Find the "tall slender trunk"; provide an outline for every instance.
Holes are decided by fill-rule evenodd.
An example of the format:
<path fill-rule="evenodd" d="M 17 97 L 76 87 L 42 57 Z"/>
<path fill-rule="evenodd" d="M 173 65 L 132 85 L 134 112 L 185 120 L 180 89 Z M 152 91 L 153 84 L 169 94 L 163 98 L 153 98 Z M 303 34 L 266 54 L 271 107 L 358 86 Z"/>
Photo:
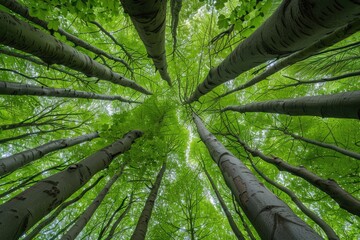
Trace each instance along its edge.
<path fill-rule="evenodd" d="M 119 169 L 108 182 L 105 186 L 93 201 L 79 217 L 72 227 L 67 231 L 67 233 L 62 236 L 61 240 L 66 240 L 75 239 L 82 230 L 86 225 L 102 202 L 112 186 L 121 175 L 122 175 L 126 162 L 124 162 Z"/>
<path fill-rule="evenodd" d="M 141 0 L 137 1 L 129 0 L 120 0 L 123 7 L 126 13 L 128 13 L 140 37 L 144 44 L 147 51 L 149 57 L 152 58 L 154 64 L 156 68 L 159 72 L 163 80 L 165 80 L 170 86 L 172 85 L 170 77 L 167 70 L 167 65 L 165 47 L 165 37 L 166 15 L 166 8 L 167 0 Z"/>
<path fill-rule="evenodd" d="M 43 32 L 27 23 L 7 13 L 0 11 L 0 43 L 17 49 L 34 55 L 40 58 L 49 65 L 54 64 L 59 64 L 81 72 L 87 76 L 94 77 L 127 87 L 128 87 L 145 94 L 151 94 L 151 93 L 136 83 L 113 71 L 109 68 L 95 61 L 88 56 L 78 51 L 74 48 L 66 44 L 61 42 L 51 35 L 47 33 Z"/>
<path fill-rule="evenodd" d="M 121 59 L 110 54 L 98 48 L 71 34 L 60 28 L 58 28 L 57 32 L 62 35 L 66 37 L 67 40 L 72 42 L 75 44 L 96 54 L 104 56 L 114 61 L 122 63 L 125 66 L 130 70 L 131 70 L 130 66 L 122 59 Z M 15 0 L 0 0 L 0 4 L 4 6 L 14 12 L 47 30 L 49 30 L 48 27 L 48 22 L 42 20 L 36 17 L 34 17 L 30 16 L 29 11 L 28 9 Z"/>
<path fill-rule="evenodd" d="M 52 69 L 65 74 L 74 78 L 81 82 L 86 82 L 85 80 L 78 76 L 74 73 L 52 65 L 49 65 L 42 61 L 37 58 L 24 54 L 20 54 L 20 53 L 3 48 L 0 48 L 0 53 L 17 58 L 32 62 L 38 65 L 40 65 L 47 68 L 48 69 Z"/>
<path fill-rule="evenodd" d="M 303 60 L 324 49 L 350 36 L 360 30 L 360 20 L 350 23 L 345 26 L 338 29 L 332 33 L 324 37 L 317 41 L 313 44 L 282 59 L 278 61 L 263 72 L 259 75 L 232 90 L 229 91 L 221 95 L 217 98 L 223 97 L 232 93 L 245 89 L 254 85 L 264 80 L 275 73 L 295 63 Z"/>
<path fill-rule="evenodd" d="M 59 205 L 91 179 L 93 175 L 109 166 L 109 165 L 116 156 L 130 149 L 131 145 L 135 139 L 141 136 L 142 132 L 135 130 L 124 135 L 123 138 L 106 147 L 77 163 L 70 166 L 65 170 L 49 177 L 39 182 L 0 206 L 0 236 L 5 239 L 17 239 L 27 230 L 37 223 L 40 219 L 46 215 Z"/>
<path fill-rule="evenodd" d="M 279 240 L 290 239 L 296 240 L 297 239 L 323 239 L 297 216 L 293 212 L 288 206 L 262 184 L 243 163 L 229 152 L 206 128 L 198 116 L 194 112 L 193 118 L 201 139 L 207 147 L 210 154 L 214 161 L 219 167 L 222 173 L 226 183 L 235 196 L 236 200 L 252 223 L 261 238 L 265 240 L 275 239 Z"/>
<path fill-rule="evenodd" d="M 280 171 L 285 171 L 302 178 L 328 195 L 339 204 L 340 207 L 346 210 L 350 213 L 360 216 L 360 200 L 357 199 L 338 185 L 334 180 L 330 179 L 324 179 L 303 167 L 302 166 L 298 167 L 292 165 L 277 157 L 273 157 L 267 156 L 260 151 L 259 150 L 250 148 L 246 143 L 237 136 L 233 136 L 237 139 L 238 143 L 242 145 L 244 149 L 250 153 L 254 156 L 259 157 L 265 161 L 276 166 Z"/>
<path fill-rule="evenodd" d="M 80 200 L 85 194 L 99 183 L 99 181 L 105 176 L 100 176 L 95 182 L 85 189 L 76 197 L 70 200 L 63 203 L 49 216 L 45 219 L 40 222 L 34 229 L 31 229 L 31 232 L 26 235 L 23 239 L 24 240 L 30 240 L 34 238 L 41 230 L 55 219 L 64 209 Z"/>
<path fill-rule="evenodd" d="M 253 167 L 258 174 L 269 183 L 282 191 L 288 195 L 291 199 L 298 207 L 301 211 L 317 224 L 321 227 L 327 236 L 329 240 L 339 240 L 339 238 L 332 228 L 322 219 L 319 216 L 304 205 L 294 192 L 287 188 L 281 185 L 269 178 L 262 172 L 258 169 L 251 159 L 249 156 L 249 158 Z"/>
<path fill-rule="evenodd" d="M 360 119 L 360 91 L 348 92 L 335 94 L 316 96 L 309 96 L 291 99 L 283 99 L 252 103 L 240 106 L 228 106 L 221 110 L 222 112 L 227 111 L 236 111 L 241 113 L 252 112 L 262 112 L 284 114 L 294 116 L 319 116 L 325 118 L 345 118 Z"/>
<path fill-rule="evenodd" d="M 347 156 L 351 157 L 355 159 L 360 160 L 360 153 L 358 153 L 342 148 L 335 145 L 330 144 L 318 141 L 300 136 L 290 132 L 284 129 L 278 129 L 281 131 L 285 134 L 286 134 L 294 138 L 295 139 L 302 141 L 318 146 L 329 149 L 333 150 Z"/>
<path fill-rule="evenodd" d="M 306 47 L 325 35 L 346 24 L 358 18 L 360 6 L 358 2 L 351 0 L 345 0 L 341 1 L 335 0 L 322 1 L 302 0 L 284 0 L 275 12 L 249 37 L 237 46 L 237 48 L 222 61 L 218 67 L 212 68 L 204 81 L 199 85 L 187 101 L 189 103 L 194 102 L 217 86 L 223 83 L 235 78 L 242 73 L 266 61 L 290 54 Z"/>
<path fill-rule="evenodd" d="M 0 95 L 21 95 L 44 96 L 56 97 L 73 98 L 96 99 L 104 100 L 108 100 L 112 101 L 117 100 L 122 102 L 133 103 L 141 103 L 136 101 L 128 100 L 120 96 L 111 96 L 102 94 L 98 94 L 90 92 L 78 91 L 70 89 L 58 88 L 53 88 L 41 86 L 37 86 L 28 84 L 23 84 L 11 82 L 0 81 Z"/>
<path fill-rule="evenodd" d="M 160 185 L 165 171 L 166 169 L 166 163 L 164 162 L 157 176 L 154 184 L 152 187 L 147 199 L 144 207 L 138 221 L 135 229 L 132 236 L 131 235 L 131 240 L 141 240 L 145 239 L 145 238 L 147 231 L 149 220 L 150 222 L 152 212 Z"/>
<path fill-rule="evenodd" d="M 176 50 L 177 44 L 177 31 L 179 20 L 179 16 L 182 6 L 182 0 L 170 0 L 170 6 L 172 19 L 171 17 L 171 30 L 173 41 L 173 54 Z"/>
<path fill-rule="evenodd" d="M 89 134 L 84 135 L 74 138 L 62 139 L 56 140 L 29 150 L 24 151 L 4 158 L 0 159 L 0 176 L 1 176 L 14 171 L 20 168 L 29 163 L 41 158 L 47 154 L 55 151 L 73 146 L 82 143 L 86 141 L 90 141 L 95 138 L 99 138 L 99 134 L 97 132 Z"/>
<path fill-rule="evenodd" d="M 217 188 L 210 175 L 207 171 L 205 167 L 203 167 L 203 169 L 214 191 L 225 214 L 232 229 L 237 239 L 243 240 L 245 239 L 244 236 L 239 229 L 236 224 L 231 214 Z"/>

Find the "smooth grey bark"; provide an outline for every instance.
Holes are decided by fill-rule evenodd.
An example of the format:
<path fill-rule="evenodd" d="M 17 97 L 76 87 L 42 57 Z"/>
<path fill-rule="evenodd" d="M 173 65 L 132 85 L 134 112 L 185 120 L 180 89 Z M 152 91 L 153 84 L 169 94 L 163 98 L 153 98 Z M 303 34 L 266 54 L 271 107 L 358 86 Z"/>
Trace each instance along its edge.
<path fill-rule="evenodd" d="M 261 183 L 258 180 L 246 166 L 222 145 L 206 128 L 199 117 L 193 112 L 193 119 L 195 123 L 201 139 L 206 146 L 213 160 L 219 167 L 227 185 L 234 195 L 238 203 L 258 233 L 260 237 L 264 240 L 305 239 L 322 239 L 319 235 L 297 216 L 293 212 L 288 206 L 271 192 Z"/>
<path fill-rule="evenodd" d="M 151 94 L 151 93 L 136 83 L 113 71 L 109 68 L 95 61 L 88 56 L 78 51 L 74 48 L 66 44 L 61 42 L 51 35 L 47 33 L 43 32 L 27 23 L 22 21 L 11 15 L 0 10 L 0 43 L 34 55 L 40 58 L 49 65 L 54 64 L 60 64 L 83 73 L 87 76 L 94 77 L 104 80 L 126 87 L 128 87 L 145 94 Z"/>
<path fill-rule="evenodd" d="M 332 33 L 324 37 L 317 41 L 313 44 L 282 59 L 278 61 L 272 65 L 259 75 L 232 90 L 229 91 L 223 94 L 218 97 L 219 98 L 223 97 L 235 92 L 245 89 L 254 85 L 264 80 L 268 77 L 281 70 L 291 65 L 303 60 L 328 47 L 350 36 L 360 30 L 360 20 L 358 20 L 338 29 Z"/>
<path fill-rule="evenodd" d="M 102 94 L 98 94 L 90 92 L 78 91 L 70 89 L 58 88 L 53 88 L 41 86 L 37 86 L 28 84 L 23 84 L 11 82 L 0 81 L 0 95 L 21 95 L 44 96 L 56 97 L 73 98 L 97 99 L 102 100 L 108 100 L 112 101 L 117 100 L 122 102 L 131 103 L 141 103 L 136 101 L 128 100 L 120 96 L 111 96 Z"/>
<path fill-rule="evenodd" d="M 166 15 L 166 6 L 167 0 L 140 0 L 136 1 L 130 0 L 120 0 L 121 3 L 125 11 L 130 17 L 141 39 L 145 46 L 148 56 L 152 59 L 154 64 L 156 68 L 160 74 L 162 79 L 166 81 L 171 87 L 172 85 L 171 80 L 167 70 L 167 66 L 165 46 L 165 37 Z"/>
<path fill-rule="evenodd" d="M 93 201 L 79 217 L 72 227 L 60 238 L 63 240 L 70 240 L 75 239 L 78 235 L 83 229 L 91 218 L 106 196 L 112 186 L 116 181 L 122 174 L 124 170 L 126 163 L 127 162 L 124 162 L 119 169 L 107 183 L 97 196 Z"/>
<path fill-rule="evenodd" d="M 179 16 L 182 6 L 182 0 L 170 0 L 170 6 L 172 19 L 171 17 L 171 30 L 173 41 L 173 52 L 177 51 L 176 50 L 177 44 L 177 31 L 179 20 Z"/>
<path fill-rule="evenodd" d="M 0 206 L 0 236 L 5 239 L 16 239 L 38 222 L 42 218 L 63 202 L 92 178 L 93 175 L 109 166 L 112 161 L 117 155 L 121 154 L 130 149 L 132 142 L 142 135 L 142 131 L 134 130 L 128 133 L 121 139 L 93 154 L 79 162 L 70 166 L 65 170 L 49 177 L 39 182 Z"/>
<path fill-rule="evenodd" d="M 204 172 L 208 179 L 215 193 L 224 212 L 227 218 L 231 228 L 233 232 L 237 239 L 243 240 L 245 239 L 244 236 L 239 229 L 236 224 L 226 204 L 223 199 L 214 182 L 210 175 L 204 166 L 203 168 Z"/>
<path fill-rule="evenodd" d="M 29 163 L 33 162 L 36 160 L 41 158 L 47 154 L 55 151 L 73 146 L 82 143 L 86 141 L 90 141 L 95 138 L 99 138 L 99 134 L 96 132 L 94 133 L 87 134 L 75 138 L 61 139 L 50 142 L 39 146 L 32 149 L 28 150 L 0 159 L 0 176 L 2 176 L 18 169 Z"/>
<path fill-rule="evenodd" d="M 358 18 L 360 7 L 359 2 L 352 0 L 344 0 L 340 1 L 336 0 L 319 1 L 309 0 L 284 0 L 278 8 L 256 31 L 245 40 L 237 46 L 235 50 L 231 53 L 216 67 L 210 70 L 207 76 L 203 82 L 199 84 L 187 101 L 188 104 L 196 101 L 202 96 L 206 94 L 219 85 L 235 78 L 244 72 L 269 60 L 284 56 L 300 50 L 310 45 L 325 35 L 346 24 Z"/>
<path fill-rule="evenodd" d="M 258 174 L 269 183 L 282 191 L 288 195 L 291 199 L 298 207 L 301 211 L 305 214 L 318 225 L 320 226 L 327 236 L 329 240 L 339 240 L 339 238 L 332 228 L 322 219 L 316 214 L 304 205 L 294 192 L 287 188 L 281 185 L 267 177 L 264 173 L 259 170 L 253 162 L 249 156 L 249 160 L 250 160 L 253 167 Z"/>
<path fill-rule="evenodd" d="M 325 193 L 329 196 L 335 201 L 339 204 L 339 206 L 350 213 L 360 216 L 360 200 L 357 199 L 338 185 L 335 180 L 331 179 L 325 179 L 308 170 L 302 166 L 297 167 L 290 164 L 280 158 L 268 156 L 263 153 L 257 149 L 253 149 L 237 136 L 233 136 L 244 149 L 255 157 L 258 157 L 267 162 L 276 166 L 280 171 L 284 171 L 288 172 L 305 180 Z"/>
<path fill-rule="evenodd" d="M 4 48 L 0 48 L 0 53 L 6 54 L 6 55 L 14 57 L 35 63 L 35 64 L 43 66 L 49 69 L 49 68 L 65 74 L 70 76 L 82 82 L 88 83 L 87 82 L 89 81 L 86 81 L 75 74 L 71 72 L 67 71 L 63 69 L 52 65 L 50 66 L 44 62 L 33 57 L 15 52 L 14 51 L 10 51 Z"/>
<path fill-rule="evenodd" d="M 222 109 L 221 112 L 228 111 L 234 111 L 242 113 L 251 112 L 262 112 L 284 114 L 292 116 L 319 116 L 323 118 L 343 118 L 360 119 L 360 91 L 353 91 L 349 92 L 335 94 L 315 96 L 309 96 L 291 99 L 283 99 L 252 103 L 240 106 L 229 106 Z"/>
<path fill-rule="evenodd" d="M 70 200 L 63 203 L 48 217 L 42 221 L 33 229 L 31 229 L 31 232 L 26 235 L 23 239 L 24 240 L 30 240 L 34 238 L 41 230 L 55 219 L 64 209 L 80 200 L 85 194 L 99 183 L 99 181 L 105 176 L 100 176 L 97 180 L 83 191 L 76 197 Z"/>
<path fill-rule="evenodd" d="M 60 164 L 49 168 L 48 168 L 29 176 L 19 177 L 14 180 L 7 182 L 3 182 L 2 181 L 1 186 L 10 185 L 14 186 L 5 191 L 0 193 L 0 198 L 2 198 L 20 189 L 27 187 L 28 185 L 32 185 L 40 180 L 35 179 L 39 177 L 40 177 L 44 174 L 48 174 L 52 171 L 54 171 L 58 172 L 63 170 L 68 166 L 67 162 L 64 162 Z M 0 179 L 4 179 L 9 175 L 7 174 L 8 175 L 3 175 Z M 22 173 L 21 176 L 23 175 Z"/>
<path fill-rule="evenodd" d="M 291 133 L 285 129 L 276 129 L 282 131 L 283 133 L 292 137 L 295 139 L 303 141 L 314 145 L 329 149 L 333 150 L 347 156 L 360 160 L 360 153 L 358 153 L 342 148 L 335 145 L 330 144 L 318 141 L 300 136 L 293 133 Z"/>
<path fill-rule="evenodd" d="M 122 63 L 127 69 L 132 70 L 130 67 L 124 60 L 114 56 L 94 46 L 75 36 L 71 34 L 60 28 L 58 28 L 57 32 L 62 35 L 66 37 L 67 40 L 72 42 L 77 46 L 79 46 L 92 52 L 98 55 L 104 56 L 111 60 Z M 50 31 L 48 28 L 48 22 L 42 20 L 36 17 L 34 17 L 30 16 L 29 11 L 27 8 L 15 0 L 0 0 L 0 4 L 4 6 L 14 12 L 45 29 Z M 128 54 L 127 52 L 124 53 Z"/>
<path fill-rule="evenodd" d="M 149 220 L 150 222 L 152 212 L 157 196 L 158 191 L 160 187 L 163 176 L 166 169 L 166 163 L 164 162 L 158 174 L 157 175 L 155 182 L 152 187 L 140 216 L 134 231 L 130 239 L 133 240 L 141 240 L 145 239 L 147 231 Z"/>

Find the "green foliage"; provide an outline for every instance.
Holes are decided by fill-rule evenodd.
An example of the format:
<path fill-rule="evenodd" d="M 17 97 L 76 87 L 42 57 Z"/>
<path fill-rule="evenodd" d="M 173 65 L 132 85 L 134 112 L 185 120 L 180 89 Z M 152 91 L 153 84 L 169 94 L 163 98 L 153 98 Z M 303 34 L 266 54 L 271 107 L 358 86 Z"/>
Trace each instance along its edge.
<path fill-rule="evenodd" d="M 100 175 L 107 176 L 94 189 L 86 194 L 78 203 L 63 211 L 53 223 L 43 229 L 36 239 L 49 239 L 58 235 L 60 231 L 83 211 L 124 161 L 129 162 L 124 174 L 114 186 L 79 238 L 96 238 L 108 219 L 124 198 L 134 192 L 134 204 L 130 212 L 117 229 L 115 239 L 129 239 L 148 193 L 162 162 L 166 159 L 168 166 L 150 224 L 149 239 L 187 239 L 191 237 L 190 230 L 189 209 L 194 209 L 196 237 L 206 239 L 233 239 L 230 229 L 208 181 L 202 172 L 201 165 L 202 160 L 216 183 L 240 229 L 244 232 L 241 220 L 235 211 L 230 193 L 217 167 L 211 160 L 192 123 L 190 114 L 192 110 L 200 114 L 209 129 L 241 160 L 251 169 L 246 152 L 234 141 L 219 134 L 231 131 L 239 135 L 250 145 L 269 155 L 278 156 L 295 165 L 302 165 L 323 177 L 333 179 L 354 196 L 359 197 L 359 162 L 348 157 L 295 140 L 273 128 L 285 128 L 299 135 L 333 144 L 359 152 L 360 121 L 337 119 L 323 119 L 312 117 L 290 117 L 273 114 L 251 113 L 242 115 L 233 113 L 221 114 L 217 111 L 224 106 L 266 100 L 358 90 L 360 86 L 358 76 L 327 83 L 300 85 L 296 87 L 280 88 L 297 80 L 309 80 L 335 76 L 359 70 L 359 45 L 317 55 L 283 70 L 264 81 L 244 91 L 233 94 L 221 99 L 214 99 L 220 94 L 250 80 L 270 64 L 265 64 L 243 74 L 236 79 L 217 88 L 192 106 L 185 106 L 182 102 L 206 76 L 210 68 L 218 64 L 245 37 L 249 36 L 274 10 L 281 1 L 255 0 L 184 1 L 178 31 L 178 47 L 172 58 L 168 56 L 169 72 L 175 83 L 171 90 L 162 80 L 147 57 L 145 49 L 129 19 L 124 15 L 119 1 L 79 0 L 34 1 L 29 0 L 21 2 L 28 7 L 31 15 L 49 22 L 49 28 L 54 30 L 53 36 L 87 54 L 92 58 L 142 85 L 153 92 L 153 96 L 145 96 L 123 87 L 86 76 L 58 65 L 65 73 L 21 59 L 0 54 L 0 76 L 2 80 L 93 92 L 110 95 L 118 95 L 144 103 L 130 104 L 81 99 L 57 99 L 44 97 L 14 96 L 0 96 L 0 125 L 20 122 L 29 117 L 38 115 L 41 110 L 58 104 L 57 113 L 64 114 L 77 113 L 61 123 L 72 129 L 63 129 L 45 134 L 39 134 L 0 145 L 2 157 L 29 149 L 56 139 L 72 137 L 99 130 L 101 138 L 51 154 L 1 179 L 0 193 L 26 182 L 19 189 L 0 199 L 2 204 L 36 182 L 59 171 L 104 147 L 135 128 L 143 131 L 144 135 L 134 143 L 130 151 L 116 159 L 110 167 L 97 175 L 84 188 L 88 186 Z M 344 239 L 357 239 L 359 235 L 359 220 L 338 207 L 331 199 L 307 183 L 254 157 L 256 164 L 266 175 L 293 190 L 303 202 L 318 214 Z M 133 74 L 121 64 L 97 55 L 70 42 L 56 31 L 60 27 L 91 44 L 127 61 L 133 70 Z M 298 210 L 288 197 L 269 184 L 263 183 L 291 206 L 294 211 L 321 234 L 321 230 Z M 38 131 L 37 126 L 0 131 L 0 139 Z M 122 48 L 92 24 L 90 20 L 96 20 L 124 46 L 131 56 L 127 56 Z M 333 47 L 340 47 L 360 41 L 360 37 L 358 33 Z M 167 54 L 172 53 L 170 41 L 171 35 L 167 28 Z M 0 49 L 13 50 L 0 45 Z M 196 202 L 195 206 L 191 206 L 190 201 Z M 50 130 L 49 126 L 40 129 Z M 217 41 L 211 41 L 218 35 Z"/>

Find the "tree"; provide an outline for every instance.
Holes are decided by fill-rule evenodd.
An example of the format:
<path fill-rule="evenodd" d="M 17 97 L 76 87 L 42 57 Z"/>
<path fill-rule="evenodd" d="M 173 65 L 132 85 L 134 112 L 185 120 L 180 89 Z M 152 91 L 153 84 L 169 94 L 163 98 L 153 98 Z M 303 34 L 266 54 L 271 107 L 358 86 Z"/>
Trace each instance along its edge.
<path fill-rule="evenodd" d="M 223 60 L 219 66 L 211 70 L 203 82 L 197 88 L 187 101 L 190 103 L 197 100 L 203 95 L 207 93 L 217 86 L 236 77 L 242 73 L 266 61 L 292 53 L 310 45 L 320 37 L 357 18 L 356 16 L 359 7 L 358 4 L 350 0 L 344 1 L 340 4 L 338 1 L 334 0 L 323 2 L 313 2 L 297 0 L 295 1 L 283 1 L 279 7 L 266 22 L 261 25 L 252 35 L 240 44 L 237 47 L 227 58 Z M 286 31 L 291 28 L 291 32 Z"/>
<path fill-rule="evenodd" d="M 256 229 L 260 236 L 264 239 L 290 239 L 321 239 L 321 237 L 317 234 L 308 226 L 294 214 L 288 206 L 280 200 L 262 185 L 244 164 L 230 153 L 205 127 L 198 116 L 194 114 L 192 115 L 201 139 L 207 147 L 212 158 L 219 167 L 226 183 L 234 195 L 238 203 L 244 211 Z"/>
<path fill-rule="evenodd" d="M 66 170 L 45 179 L 36 184 L 9 201 L 0 206 L 0 210 L 1 214 L 0 219 L 1 227 L 1 235 L 8 239 L 12 239 L 20 237 L 26 230 L 32 227 L 35 223 L 65 200 L 83 185 L 90 180 L 92 176 L 109 165 L 116 156 L 128 150 L 134 140 L 142 135 L 142 132 L 134 130 L 123 136 L 124 137 L 111 145 L 86 158 L 78 163 L 70 166 Z M 36 204 L 40 202 L 43 204 Z"/>
<path fill-rule="evenodd" d="M 70 68 L 81 72 L 88 76 L 97 77 L 123 86 L 128 87 L 145 94 L 151 94 L 151 93 L 131 80 L 127 79 L 121 75 L 112 71 L 107 67 L 93 60 L 86 55 L 67 45 L 59 41 L 49 34 L 44 33 L 30 25 L 17 19 L 13 16 L 1 11 L 0 13 L 1 23 L 1 34 L 0 43 L 22 50 L 35 55 L 40 58 L 49 65 L 56 63 L 64 65 Z M 21 36 L 27 36 L 24 38 Z"/>
<path fill-rule="evenodd" d="M 0 94 L 13 95 L 23 95 L 46 96 L 58 97 L 71 98 L 80 98 L 91 99 L 112 100 L 110 101 L 116 100 L 129 103 L 139 103 L 139 102 L 128 100 L 120 96 L 110 96 L 106 95 L 87 92 L 78 91 L 70 89 L 60 89 L 45 87 L 40 87 L 32 85 L 26 84 L 22 84 L 7 82 L 0 82 Z"/>
<path fill-rule="evenodd" d="M 340 118 L 344 118 L 359 119 L 360 93 L 358 90 L 353 92 L 349 92 L 322 96 L 311 96 L 293 99 L 287 99 L 252 103 L 241 106 L 228 106 L 221 110 L 222 112 L 227 111 L 236 111 L 241 113 L 252 112 L 266 112 L 284 114 L 295 116 L 307 115 L 314 116 Z"/>
<path fill-rule="evenodd" d="M 171 80 L 167 70 L 167 66 L 165 48 L 165 33 L 166 11 L 166 6 L 167 0 L 162 0 L 158 1 L 154 0 L 149 1 L 145 0 L 134 2 L 130 0 L 121 0 L 122 5 L 125 11 L 130 17 L 140 37 L 144 44 L 147 51 L 148 55 L 152 59 L 156 69 L 160 74 L 162 79 L 166 81 L 171 87 L 172 85 Z"/>
<path fill-rule="evenodd" d="M 217 188 L 209 173 L 207 171 L 205 167 L 203 168 L 204 172 L 208 179 L 216 195 L 223 210 L 226 216 L 233 231 L 237 239 L 245 239 L 243 235 L 238 228 L 233 218 L 226 205 Z"/>
<path fill-rule="evenodd" d="M 145 239 L 146 234 L 147 232 L 148 224 L 151 218 L 152 210 L 154 206 L 161 183 L 164 174 L 166 169 L 166 162 L 164 162 L 159 172 L 156 177 L 155 181 L 152 187 L 143 209 L 140 216 L 133 234 L 131 237 L 132 240 L 136 240 Z"/>
<path fill-rule="evenodd" d="M 70 139 L 62 139 L 56 140 L 51 142 L 23 152 L 15 154 L 11 156 L 4 158 L 0 159 L 1 162 L 0 167 L 1 165 L 0 176 L 12 172 L 21 167 L 40 158 L 49 153 L 61 149 L 73 146 L 81 143 L 86 141 L 90 141 L 95 138 L 99 137 L 99 133 L 91 133 L 89 134 Z"/>
<path fill-rule="evenodd" d="M 164 239 L 233 240 L 237 239 L 212 186 L 201 167 L 206 167 L 234 223 L 245 239 L 277 238 L 279 234 L 292 234 L 281 226 L 305 231 L 304 238 L 359 239 L 360 220 L 357 216 L 360 162 L 355 157 L 360 145 L 360 123 L 357 117 L 357 103 L 348 107 L 328 107 L 325 112 L 334 115 L 345 111 L 341 118 L 278 114 L 221 112 L 224 107 L 314 97 L 347 95 L 359 91 L 360 41 L 358 26 L 360 7 L 358 1 L 272 0 L 240 1 L 235 0 L 199 1 L 125 1 L 111 0 L 72 1 L 0 0 L 0 90 L 5 93 L 0 95 L 0 159 L 16 156 L 31 160 L 30 152 L 43 157 L 0 177 L 0 223 L 1 238 L 13 239 L 1 233 L 12 230 L 22 239 L 57 239 L 67 233 L 78 220 L 82 222 L 77 239 L 130 239 L 135 230 L 160 167 L 166 157 L 166 176 L 162 180 L 146 229 L 146 239 Z M 129 150 L 110 161 L 93 161 L 89 169 L 97 168 L 91 178 L 86 165 L 78 161 L 115 142 L 130 129 L 139 129 L 143 134 Z M 226 150 L 218 167 L 214 161 L 199 162 L 209 151 L 197 133 L 191 114 L 198 113 L 207 129 L 218 140 L 210 144 L 221 143 Z M 126 169 L 107 192 L 91 218 L 83 219 L 82 214 L 88 209 L 94 210 L 94 201 L 106 183 L 98 184 L 101 178 L 108 180 L 118 172 L 124 162 L 128 162 Z M 46 153 L 46 145 L 61 139 L 70 139 L 96 132 L 100 135 L 92 140 Z M 74 169 L 71 179 L 65 177 L 54 187 L 49 180 L 63 175 Z M 237 169 L 240 174 L 233 185 L 230 175 L 223 176 L 221 168 L 231 174 Z M 135 86 L 140 91 L 119 85 L 120 78 Z M 255 190 L 246 201 L 242 186 Z M 115 157 L 112 153 L 101 151 L 97 154 L 109 159 Z M 296 112 L 308 114 L 311 108 L 305 107 Z M 225 96 L 221 95 L 237 88 L 245 88 Z M 300 141 L 280 129 L 304 138 Z M 171 76 L 173 87 L 163 80 Z M 257 209 L 259 198 L 265 211 Z M 22 213 L 15 220 L 14 210 Z M 276 230 L 273 237 L 271 225 Z"/>
<path fill-rule="evenodd" d="M 62 236 L 62 239 L 75 239 L 77 236 L 83 229 L 94 213 L 98 207 L 102 202 L 106 196 L 112 186 L 116 181 L 123 173 L 126 163 L 123 163 L 121 167 L 118 172 L 116 172 L 93 201 L 87 208 L 77 219 L 73 226 Z"/>

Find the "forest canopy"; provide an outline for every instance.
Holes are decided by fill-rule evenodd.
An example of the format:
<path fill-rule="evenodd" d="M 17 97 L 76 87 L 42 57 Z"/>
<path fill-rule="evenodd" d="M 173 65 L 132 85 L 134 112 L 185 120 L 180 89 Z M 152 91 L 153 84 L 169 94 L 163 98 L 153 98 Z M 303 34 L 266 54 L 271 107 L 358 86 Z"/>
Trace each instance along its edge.
<path fill-rule="evenodd" d="M 166 0 L 117 1 L 81 0 L 0 0 L 0 239 L 234 239 L 360 239 L 360 60 L 360 3 L 356 0 L 330 1 L 310 0 L 202 0 L 198 1 Z"/>

